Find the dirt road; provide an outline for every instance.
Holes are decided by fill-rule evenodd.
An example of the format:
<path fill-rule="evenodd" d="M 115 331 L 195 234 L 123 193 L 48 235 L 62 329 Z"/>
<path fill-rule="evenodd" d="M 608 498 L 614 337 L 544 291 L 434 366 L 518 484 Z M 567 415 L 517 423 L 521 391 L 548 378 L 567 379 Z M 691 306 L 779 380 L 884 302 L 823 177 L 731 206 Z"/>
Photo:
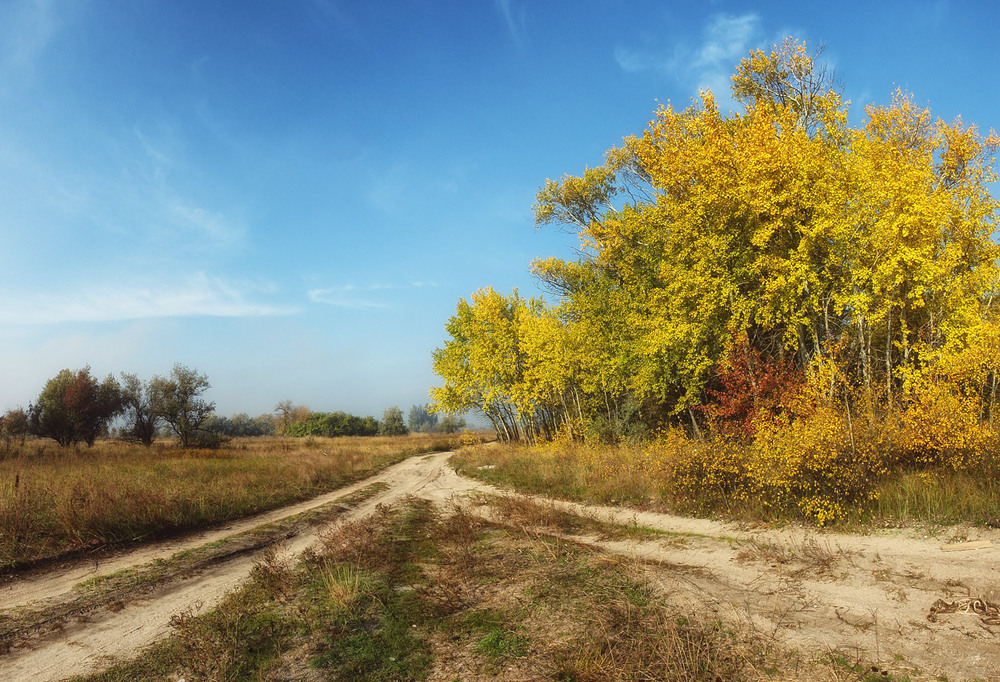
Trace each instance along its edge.
<path fill-rule="evenodd" d="M 862 656 L 895 673 L 908 673 L 912 679 L 1000 679 L 1000 616 L 994 608 L 1000 601 L 1000 532 L 951 529 L 936 538 L 913 531 L 878 532 L 862 536 L 822 533 L 806 529 L 759 529 L 719 522 L 564 503 L 554 505 L 615 524 L 634 524 L 664 532 L 648 541 L 613 542 L 594 537 L 575 538 L 599 549 L 671 568 L 650 573 L 666 596 L 684 613 L 700 614 L 749 628 L 796 652 L 805 660 L 836 651 L 848 658 Z M 100 669 L 110 658 L 127 656 L 170 633 L 170 618 L 178 613 L 208 609 L 245 578 L 257 556 L 252 551 L 164 584 L 134 600 L 114 604 L 21 643 L 0 657 L 0 680 L 53 680 Z M 138 566 L 229 537 L 259 525 L 330 504 L 374 482 L 386 482 L 388 488 L 357 505 L 341 519 L 368 515 L 376 507 L 412 494 L 443 505 L 474 492 L 499 493 L 495 489 L 457 475 L 446 463 L 450 452 L 407 459 L 372 478 L 313 500 L 181 541 L 150 546 L 98 564 L 83 564 L 27 576 L 0 587 L 0 617 L 50 601 L 72 599 L 73 586 L 86 579 Z M 281 551 L 295 556 L 315 541 L 318 527 L 289 539 Z"/>

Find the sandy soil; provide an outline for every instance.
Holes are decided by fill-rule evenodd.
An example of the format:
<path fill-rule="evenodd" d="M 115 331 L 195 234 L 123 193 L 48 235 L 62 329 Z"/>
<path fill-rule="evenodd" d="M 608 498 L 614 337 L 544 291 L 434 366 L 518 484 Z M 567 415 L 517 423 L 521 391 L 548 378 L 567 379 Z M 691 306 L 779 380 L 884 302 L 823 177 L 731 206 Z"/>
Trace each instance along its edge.
<path fill-rule="evenodd" d="M 907 673 L 914 679 L 1000 679 L 1000 626 L 972 609 L 972 598 L 1000 604 L 1000 532 L 978 529 L 949 529 L 947 535 L 932 537 L 907 529 L 851 536 L 799 528 L 775 530 L 621 509 L 554 503 L 569 510 L 619 524 L 634 524 L 666 531 L 658 539 L 642 542 L 580 538 L 601 550 L 648 561 L 650 577 L 684 613 L 704 615 L 750 628 L 807 661 L 837 651 L 850 661 L 862 656 L 894 674 Z M 256 556 L 244 555 L 173 583 L 115 610 L 100 611 L 0 656 L 0 680 L 53 680 L 100 669 L 110 658 L 130 655 L 169 633 L 173 614 L 208 609 L 245 578 Z M 327 503 L 379 480 L 391 486 L 341 519 L 367 515 L 377 506 L 411 494 L 443 504 L 477 491 L 496 493 L 495 489 L 459 476 L 446 465 L 450 452 L 408 459 L 369 479 L 330 494 L 221 529 L 179 541 L 150 546 L 105 561 L 53 569 L 40 574 L 27 575 L 0 588 L 0 612 L 66 594 L 81 580 L 137 565 Z M 291 539 L 282 550 L 293 557 L 315 541 L 320 529 Z M 955 551 L 956 541 L 989 541 L 990 547 Z M 939 599 L 952 606 L 943 613 L 931 613 Z"/>

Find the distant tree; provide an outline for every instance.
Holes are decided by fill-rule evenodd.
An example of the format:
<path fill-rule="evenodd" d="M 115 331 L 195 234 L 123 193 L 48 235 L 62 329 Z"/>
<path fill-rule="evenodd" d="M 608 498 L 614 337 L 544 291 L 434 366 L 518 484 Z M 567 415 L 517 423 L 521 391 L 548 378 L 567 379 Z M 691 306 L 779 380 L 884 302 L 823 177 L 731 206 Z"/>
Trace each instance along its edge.
<path fill-rule="evenodd" d="M 75 372 L 65 369 L 47 383 L 35 404 L 29 407 L 29 430 L 36 435 L 54 438 L 62 447 L 83 441 L 92 446 L 97 437 L 107 431 L 107 425 L 122 411 L 122 398 L 120 385 L 110 375 L 101 383 L 91 376 L 89 366 Z"/>
<path fill-rule="evenodd" d="M 29 430 L 29 418 L 27 413 L 21 408 L 9 410 L 2 416 L 0 416 L 0 438 L 3 442 L 5 451 L 9 452 L 14 445 L 23 445 Z"/>
<path fill-rule="evenodd" d="M 160 424 L 161 418 L 154 408 L 151 386 L 149 382 L 144 383 L 134 374 L 122 373 L 122 400 L 124 423 L 120 436 L 127 441 L 140 443 L 148 447 L 154 442 Z"/>
<path fill-rule="evenodd" d="M 428 412 L 428 405 L 413 405 L 410 409 L 408 417 L 408 425 L 411 432 L 430 432 L 436 429 L 438 421 L 438 415 Z"/>
<path fill-rule="evenodd" d="M 361 427 L 361 431 L 358 435 L 372 436 L 378 434 L 379 430 L 379 421 L 372 416 L 367 416 L 362 419 Z"/>
<path fill-rule="evenodd" d="M 230 418 L 218 415 L 212 415 L 205 423 L 204 428 L 208 431 L 225 435 L 231 437 L 254 437 L 275 435 L 275 421 L 272 415 L 266 414 L 251 418 L 245 413 L 239 413 Z"/>
<path fill-rule="evenodd" d="M 392 436 L 405 435 L 409 432 L 404 421 L 401 409 L 397 406 L 392 406 L 385 410 L 379 426 L 379 434 L 385 436 Z"/>
<path fill-rule="evenodd" d="M 445 413 L 441 418 L 437 427 L 440 432 L 450 434 L 466 427 L 466 420 L 462 417 L 449 413 Z"/>
<path fill-rule="evenodd" d="M 248 427 L 249 435 L 256 436 L 271 436 L 275 435 L 277 431 L 275 421 L 272 414 L 261 414 L 251 419 Z"/>
<path fill-rule="evenodd" d="M 198 438 L 209 433 L 203 427 L 215 408 L 215 403 L 206 401 L 200 397 L 211 386 L 206 375 L 199 375 L 196 370 L 188 368 L 176 363 L 169 378 L 157 376 L 150 381 L 150 394 L 154 411 L 170 428 L 179 439 L 181 448 L 197 444 L 210 445 L 217 444 L 214 439 Z"/>
<path fill-rule="evenodd" d="M 287 427 L 285 435 L 296 437 L 313 436 L 331 437 L 348 436 L 368 436 L 377 434 L 379 430 L 379 423 L 374 417 L 368 416 L 364 418 L 338 411 L 333 413 L 317 412 L 311 412 L 303 419 L 299 419 Z"/>
<path fill-rule="evenodd" d="M 311 413 L 308 407 L 301 405 L 297 405 L 290 400 L 285 400 L 278 403 L 274 409 L 274 419 L 276 430 L 279 435 L 287 435 L 288 428 L 295 423 L 307 419 Z"/>

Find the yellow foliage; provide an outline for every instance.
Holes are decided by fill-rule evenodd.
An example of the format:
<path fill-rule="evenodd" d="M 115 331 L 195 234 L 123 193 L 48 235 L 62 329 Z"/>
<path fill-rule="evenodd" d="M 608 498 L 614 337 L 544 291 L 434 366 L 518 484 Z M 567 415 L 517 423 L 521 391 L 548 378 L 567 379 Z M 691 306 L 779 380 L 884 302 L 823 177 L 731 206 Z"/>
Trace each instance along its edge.
<path fill-rule="evenodd" d="M 796 513 L 821 525 L 844 520 L 851 509 L 864 508 L 875 499 L 874 482 L 887 471 L 871 439 L 855 433 L 846 416 L 830 407 L 820 406 L 811 415 L 791 422 L 770 422 L 751 445 L 720 437 L 711 443 L 697 443 L 674 431 L 651 446 L 647 468 L 679 501 L 704 510 L 752 505 L 775 515 Z"/>
<path fill-rule="evenodd" d="M 889 427 L 884 429 L 882 438 L 888 450 L 892 452 L 897 464 L 903 466 L 931 467 L 942 466 L 958 471 L 975 466 L 994 437 L 993 430 L 979 419 L 980 403 L 978 396 L 963 395 L 959 385 L 928 369 L 922 372 L 915 370 L 908 372 L 905 387 L 905 405 L 898 415 L 888 417 Z"/>

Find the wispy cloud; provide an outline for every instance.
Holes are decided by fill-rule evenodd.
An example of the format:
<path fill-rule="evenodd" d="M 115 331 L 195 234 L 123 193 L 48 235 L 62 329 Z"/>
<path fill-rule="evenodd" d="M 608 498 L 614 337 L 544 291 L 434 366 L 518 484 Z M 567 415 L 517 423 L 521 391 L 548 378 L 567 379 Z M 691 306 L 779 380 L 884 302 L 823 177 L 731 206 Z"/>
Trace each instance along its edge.
<path fill-rule="evenodd" d="M 297 311 L 289 306 L 273 305 L 257 301 L 252 298 L 266 292 L 267 287 L 252 283 L 229 281 L 199 273 L 186 278 L 179 286 L 131 286 L 99 285 L 62 294 L 5 292 L 0 299 L 0 323 L 7 325 L 35 325 L 71 322 L 101 322 L 156 318 L 205 316 L 220 317 L 253 317 L 291 314 Z"/>
<path fill-rule="evenodd" d="M 169 238 L 192 237 L 193 243 L 211 247 L 231 247 L 244 236 L 244 228 L 221 212 L 202 206 L 200 202 L 177 189 L 171 176 L 184 171 L 186 164 L 170 129 L 161 130 L 155 135 L 136 127 L 133 131 L 139 144 L 139 151 L 127 150 L 128 155 L 122 162 L 130 182 L 137 182 L 142 189 L 146 198 L 144 202 L 145 223 L 154 227 Z M 122 193 L 128 193 L 132 184 L 121 188 Z"/>
<path fill-rule="evenodd" d="M 717 70 L 721 68 L 728 68 L 746 54 L 752 41 L 759 31 L 760 23 L 759 17 L 752 13 L 741 16 L 717 15 L 710 21 L 705 31 L 705 39 L 699 49 L 693 65 L 695 69 Z"/>
<path fill-rule="evenodd" d="M 405 285 L 382 284 L 368 285 L 356 285 L 350 284 L 333 287 L 313 289 L 307 292 L 309 300 L 315 303 L 347 308 L 364 309 L 386 308 L 390 307 L 388 303 L 378 299 L 381 292 L 438 287 L 438 283 L 427 281 L 415 281 Z"/>
<path fill-rule="evenodd" d="M 385 303 L 374 300 L 370 295 L 371 293 L 392 288 L 388 285 L 370 285 L 366 286 L 345 285 L 336 287 L 312 289 L 307 293 L 311 302 L 339 307 L 360 309 L 381 308 L 388 307 Z"/>
<path fill-rule="evenodd" d="M 695 45 L 678 44 L 670 48 L 661 46 L 619 47 L 615 52 L 615 59 L 623 70 L 631 72 L 651 71 L 663 73 L 692 88 L 692 95 L 703 89 L 711 89 L 721 109 L 732 106 L 729 95 L 731 74 L 737 61 L 760 41 L 761 21 L 757 14 L 748 13 L 740 16 L 721 14 L 711 17 L 703 30 L 700 42 Z"/>
<path fill-rule="evenodd" d="M 172 197 L 163 199 L 163 204 L 168 216 L 174 218 L 171 222 L 174 227 L 194 234 L 199 237 L 207 240 L 213 246 L 229 246 L 241 238 L 244 230 L 241 226 L 228 219 L 224 214 L 187 203 L 179 197 Z"/>
<path fill-rule="evenodd" d="M 504 21 L 509 35 L 516 46 L 521 47 L 524 41 L 526 17 L 525 8 L 517 4 L 515 0 L 495 0 L 496 7 Z"/>

